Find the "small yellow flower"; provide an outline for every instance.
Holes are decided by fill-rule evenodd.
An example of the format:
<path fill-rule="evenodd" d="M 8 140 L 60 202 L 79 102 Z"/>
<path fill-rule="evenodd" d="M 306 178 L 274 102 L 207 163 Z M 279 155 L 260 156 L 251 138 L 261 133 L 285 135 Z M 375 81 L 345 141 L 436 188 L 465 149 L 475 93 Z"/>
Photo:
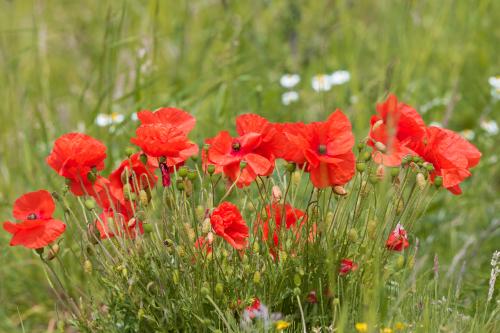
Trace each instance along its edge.
<path fill-rule="evenodd" d="M 361 333 L 365 333 L 368 332 L 368 327 L 367 323 L 356 323 L 355 326 L 356 330 Z"/>
<path fill-rule="evenodd" d="M 391 328 L 387 327 L 382 329 L 381 328 L 380 333 L 393 333 L 393 330 Z"/>
<path fill-rule="evenodd" d="M 280 331 L 285 329 L 289 327 L 292 324 L 288 322 L 283 320 L 279 320 L 274 324 L 276 325 L 276 329 Z"/>
<path fill-rule="evenodd" d="M 401 330 L 405 329 L 405 325 L 406 326 L 404 323 L 400 322 L 396 322 L 394 325 L 395 330 Z"/>

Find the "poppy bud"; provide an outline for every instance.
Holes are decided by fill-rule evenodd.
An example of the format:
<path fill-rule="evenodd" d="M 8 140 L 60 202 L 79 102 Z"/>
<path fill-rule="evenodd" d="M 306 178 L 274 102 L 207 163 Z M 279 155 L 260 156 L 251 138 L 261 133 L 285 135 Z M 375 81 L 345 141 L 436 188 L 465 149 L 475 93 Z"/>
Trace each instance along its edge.
<path fill-rule="evenodd" d="M 376 175 L 372 174 L 371 174 L 368 179 L 371 184 L 376 185 L 374 184 L 378 183 L 379 179 Z"/>
<path fill-rule="evenodd" d="M 146 234 L 148 234 L 152 232 L 153 231 L 153 227 L 152 224 L 148 223 L 144 223 L 143 225 L 143 229 Z"/>
<path fill-rule="evenodd" d="M 178 176 L 183 177 L 181 178 L 185 178 L 187 176 L 188 172 L 188 168 L 185 166 L 181 166 L 178 171 Z"/>
<path fill-rule="evenodd" d="M 365 171 L 366 169 L 366 163 L 364 162 L 358 162 L 357 161 L 356 166 L 357 171 L 361 173 Z"/>
<path fill-rule="evenodd" d="M 295 296 L 300 296 L 301 292 L 300 288 L 296 287 L 298 288 L 294 288 L 293 292 Z"/>
<path fill-rule="evenodd" d="M 140 190 L 139 195 L 139 199 L 141 203 L 143 206 L 147 206 L 149 203 L 149 197 L 146 191 L 144 190 Z"/>
<path fill-rule="evenodd" d="M 87 175 L 87 179 L 93 184 L 96 180 L 97 178 L 96 173 L 92 172 L 89 172 Z"/>
<path fill-rule="evenodd" d="M 222 283 L 218 282 L 215 287 L 215 294 L 218 296 L 222 296 L 222 295 L 224 291 L 224 287 Z"/>
<path fill-rule="evenodd" d="M 125 152 L 125 154 L 129 157 L 134 154 L 136 150 L 135 147 L 131 146 L 127 146 L 129 147 L 126 147 Z"/>
<path fill-rule="evenodd" d="M 378 166 L 376 170 L 376 175 L 379 180 L 382 180 L 384 178 L 385 174 L 385 168 L 382 164 Z"/>
<path fill-rule="evenodd" d="M 210 293 L 210 291 L 208 287 L 206 286 L 202 286 L 200 290 L 201 294 L 204 296 L 208 296 Z"/>
<path fill-rule="evenodd" d="M 365 162 L 370 160 L 371 158 L 371 153 L 367 151 L 365 151 L 361 156 L 361 160 L 365 161 Z"/>
<path fill-rule="evenodd" d="M 301 276 L 299 274 L 295 274 L 293 279 L 294 283 L 297 287 L 301 285 Z"/>
<path fill-rule="evenodd" d="M 347 195 L 348 193 L 343 186 L 337 185 L 335 186 L 333 186 L 333 192 L 338 195 L 343 196 Z"/>
<path fill-rule="evenodd" d="M 192 181 L 196 180 L 197 176 L 198 175 L 196 170 L 189 170 L 187 177 L 188 179 Z"/>
<path fill-rule="evenodd" d="M 256 271 L 253 276 L 253 283 L 258 285 L 259 283 L 260 285 L 261 279 L 261 275 L 259 271 Z"/>
<path fill-rule="evenodd" d="M 142 153 L 141 155 L 140 153 L 139 160 L 140 160 L 142 164 L 146 165 L 148 161 L 148 158 L 146 154 Z"/>
<path fill-rule="evenodd" d="M 412 161 L 412 157 L 411 155 L 407 155 L 403 157 L 402 160 L 401 164 L 404 165 L 405 165 Z"/>
<path fill-rule="evenodd" d="M 294 171 L 292 174 L 292 179 L 291 179 L 293 184 L 296 185 L 298 185 L 300 183 L 301 177 L 301 173 L 298 171 Z"/>
<path fill-rule="evenodd" d="M 356 242 L 358 239 L 358 234 L 356 229 L 352 228 L 353 229 L 350 229 L 348 233 L 348 237 L 351 242 Z"/>
<path fill-rule="evenodd" d="M 50 247 L 47 257 L 47 260 L 53 260 L 57 255 L 60 249 L 59 245 L 57 243 L 51 246 Z"/>
<path fill-rule="evenodd" d="M 366 142 L 362 141 L 358 143 L 357 146 L 358 151 L 360 152 L 364 149 L 365 145 L 365 143 Z"/>
<path fill-rule="evenodd" d="M 282 193 L 280 188 L 276 185 L 275 184 L 272 188 L 272 192 L 273 202 L 278 202 L 280 201 L 282 197 Z"/>
<path fill-rule="evenodd" d="M 379 120 L 375 122 L 372 126 L 372 130 L 374 131 L 380 126 L 383 124 L 383 120 L 381 119 L 379 119 Z"/>
<path fill-rule="evenodd" d="M 213 175 L 215 171 L 215 166 L 211 164 L 210 163 L 207 167 L 207 172 L 211 175 Z"/>
<path fill-rule="evenodd" d="M 84 261 L 83 268 L 85 273 L 89 274 L 93 273 L 92 272 L 93 267 L 91 261 L 87 259 L 87 260 Z"/>
<path fill-rule="evenodd" d="M 429 172 L 431 172 L 435 170 L 435 169 L 432 163 L 426 162 L 424 162 L 423 165 L 425 169 Z"/>
<path fill-rule="evenodd" d="M 425 177 L 422 173 L 418 172 L 416 176 L 416 182 L 420 190 L 424 190 L 426 186 L 426 182 L 427 184 Z"/>
<path fill-rule="evenodd" d="M 42 248 L 38 248 L 34 250 L 38 253 L 36 254 L 40 254 L 39 255 L 43 254 L 44 250 L 43 246 Z"/>
<path fill-rule="evenodd" d="M 95 200 L 92 198 L 88 198 L 90 199 L 85 200 L 84 204 L 87 209 L 90 210 L 91 210 L 95 209 L 96 205 Z"/>
<path fill-rule="evenodd" d="M 439 188 L 440 186 L 441 188 L 443 180 L 442 177 L 438 176 L 436 176 L 434 180 L 434 185 Z"/>
<path fill-rule="evenodd" d="M 253 245 L 253 250 L 255 253 L 259 253 L 260 249 L 260 247 L 258 243 L 256 241 Z"/>
<path fill-rule="evenodd" d="M 335 305 L 339 305 L 340 303 L 340 302 L 339 298 L 334 298 L 333 303 Z"/>
<path fill-rule="evenodd" d="M 381 142 L 377 142 L 379 141 L 375 142 L 375 148 L 380 151 L 382 152 L 386 152 L 387 147 L 386 146 L 386 145 Z"/>
<path fill-rule="evenodd" d="M 247 162 L 242 160 L 240 163 L 240 169 L 244 169 L 247 165 Z"/>
<path fill-rule="evenodd" d="M 417 156 L 413 156 L 412 159 L 412 161 L 416 163 L 420 163 L 424 161 L 423 160 L 421 157 Z"/>
<path fill-rule="evenodd" d="M 404 266 L 405 260 L 404 256 L 400 255 L 399 255 L 396 261 L 396 265 L 398 269 L 402 269 Z"/>
<path fill-rule="evenodd" d="M 291 173 L 295 171 L 296 167 L 296 165 L 297 164 L 293 163 L 290 162 L 285 165 L 287 166 L 285 166 L 287 171 Z"/>
<path fill-rule="evenodd" d="M 185 190 L 185 186 L 183 182 L 178 182 L 176 183 L 176 187 L 180 192 L 181 190 L 181 192 Z"/>
<path fill-rule="evenodd" d="M 399 167 L 393 167 L 390 169 L 390 173 L 392 177 L 397 177 L 399 175 L 400 169 Z"/>

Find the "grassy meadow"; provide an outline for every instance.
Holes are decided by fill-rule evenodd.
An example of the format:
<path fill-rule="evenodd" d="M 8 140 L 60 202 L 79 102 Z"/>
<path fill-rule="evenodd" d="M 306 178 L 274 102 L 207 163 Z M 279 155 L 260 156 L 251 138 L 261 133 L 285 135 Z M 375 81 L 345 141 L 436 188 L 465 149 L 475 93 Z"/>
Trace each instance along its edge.
<path fill-rule="evenodd" d="M 108 148 L 107 170 L 113 170 L 122 158 L 137 125 L 132 116 L 136 111 L 174 105 L 190 112 L 197 118 L 197 125 L 191 136 L 199 143 L 223 129 L 232 128 L 237 114 L 253 112 L 275 121 L 311 121 L 323 119 L 336 108 L 340 108 L 350 117 L 357 139 L 365 136 L 376 104 L 391 92 L 420 111 L 427 123 L 438 122 L 455 131 L 474 135 L 472 141 L 483 153 L 481 162 L 463 186 L 463 194 L 457 197 L 443 190 L 435 196 L 424 217 L 415 227 L 421 262 L 432 276 L 437 257 L 439 276 L 436 286 L 436 298 L 453 296 L 460 311 L 475 320 L 492 316 L 500 320 L 498 284 L 491 303 L 486 307 L 493 251 L 500 250 L 500 198 L 499 135 L 487 131 L 480 125 L 487 121 L 500 121 L 500 102 L 493 97 L 488 77 L 500 75 L 500 2 L 492 0 L 464 1 L 232 1 L 228 0 L 172 1 L 0 1 L 0 192 L 0 221 L 11 220 L 12 202 L 23 193 L 41 188 L 58 191 L 65 183 L 44 163 L 55 139 L 65 132 L 82 131 L 105 142 Z M 59 310 L 39 260 L 33 252 L 20 247 L 8 247 L 9 235 L 1 230 L 0 235 L 0 332 L 73 332 L 71 328 L 58 327 Z M 320 94 L 311 88 L 312 76 L 337 70 L 349 70 L 350 81 Z M 302 79 L 295 89 L 301 98 L 290 105 L 284 105 L 281 98 L 286 89 L 279 85 L 280 77 L 286 73 L 298 73 Z M 125 120 L 118 125 L 101 127 L 96 124 L 98 114 L 124 114 Z M 455 332 L 457 328 L 451 322 L 438 327 L 443 332 Z M 81 262 L 73 261 L 70 265 L 80 266 Z"/>

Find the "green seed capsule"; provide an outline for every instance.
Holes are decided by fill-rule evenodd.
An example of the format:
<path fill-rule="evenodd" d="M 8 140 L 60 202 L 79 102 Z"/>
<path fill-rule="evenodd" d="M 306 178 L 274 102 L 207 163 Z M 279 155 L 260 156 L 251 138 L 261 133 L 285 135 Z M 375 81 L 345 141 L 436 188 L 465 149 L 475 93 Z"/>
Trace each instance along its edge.
<path fill-rule="evenodd" d="M 224 287 L 222 283 L 218 282 L 215 287 L 215 292 L 217 296 L 222 296 L 224 291 Z"/>
<path fill-rule="evenodd" d="M 438 176 L 436 177 L 435 177 L 434 181 L 434 185 L 439 188 L 440 187 L 442 186 L 443 181 L 442 177 Z"/>
<path fill-rule="evenodd" d="M 390 173 L 392 177 L 397 177 L 399 175 L 400 169 L 399 167 L 394 167 L 390 169 Z"/>
<path fill-rule="evenodd" d="M 185 178 L 188 174 L 188 168 L 185 166 L 183 166 L 179 168 L 178 172 L 178 176 L 183 177 L 181 178 Z"/>
<path fill-rule="evenodd" d="M 153 227 L 152 224 L 148 223 L 144 223 L 143 225 L 143 229 L 146 234 L 148 234 L 152 232 L 153 231 Z"/>
<path fill-rule="evenodd" d="M 211 175 L 213 175 L 215 171 L 215 166 L 211 164 L 207 166 L 207 172 Z"/>
<path fill-rule="evenodd" d="M 197 173 L 195 170 L 190 170 L 188 173 L 187 178 L 192 181 L 196 180 L 198 174 Z"/>
<path fill-rule="evenodd" d="M 364 161 L 369 161 L 371 158 L 371 153 L 367 151 L 365 152 L 363 152 L 362 156 L 361 154 L 361 159 Z"/>
<path fill-rule="evenodd" d="M 364 162 L 358 162 L 357 161 L 356 166 L 357 171 L 361 173 L 365 171 L 366 169 L 366 163 Z"/>
<path fill-rule="evenodd" d="M 358 234 L 356 229 L 352 228 L 353 229 L 350 229 L 348 233 L 348 237 L 351 242 L 356 242 L 358 239 Z"/>
<path fill-rule="evenodd" d="M 96 205 L 95 200 L 91 198 L 90 198 L 86 200 L 85 199 L 84 205 L 85 203 L 85 207 L 89 210 L 91 210 L 95 209 Z"/>

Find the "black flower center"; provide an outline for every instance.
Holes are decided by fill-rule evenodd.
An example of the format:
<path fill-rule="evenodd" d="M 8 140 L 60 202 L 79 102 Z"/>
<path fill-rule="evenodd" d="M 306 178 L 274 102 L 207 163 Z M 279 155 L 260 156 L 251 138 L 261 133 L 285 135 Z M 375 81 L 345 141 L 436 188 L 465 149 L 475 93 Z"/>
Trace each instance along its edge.
<path fill-rule="evenodd" d="M 37 219 L 37 215 L 34 213 L 32 213 L 28 215 L 27 218 L 29 220 L 35 220 Z"/>
<path fill-rule="evenodd" d="M 321 155 L 325 155 L 327 151 L 327 149 L 326 145 L 320 144 L 318 147 L 318 153 Z"/>
<path fill-rule="evenodd" d="M 236 152 L 240 151 L 241 148 L 241 144 L 238 142 L 234 142 L 232 145 L 232 150 Z"/>

